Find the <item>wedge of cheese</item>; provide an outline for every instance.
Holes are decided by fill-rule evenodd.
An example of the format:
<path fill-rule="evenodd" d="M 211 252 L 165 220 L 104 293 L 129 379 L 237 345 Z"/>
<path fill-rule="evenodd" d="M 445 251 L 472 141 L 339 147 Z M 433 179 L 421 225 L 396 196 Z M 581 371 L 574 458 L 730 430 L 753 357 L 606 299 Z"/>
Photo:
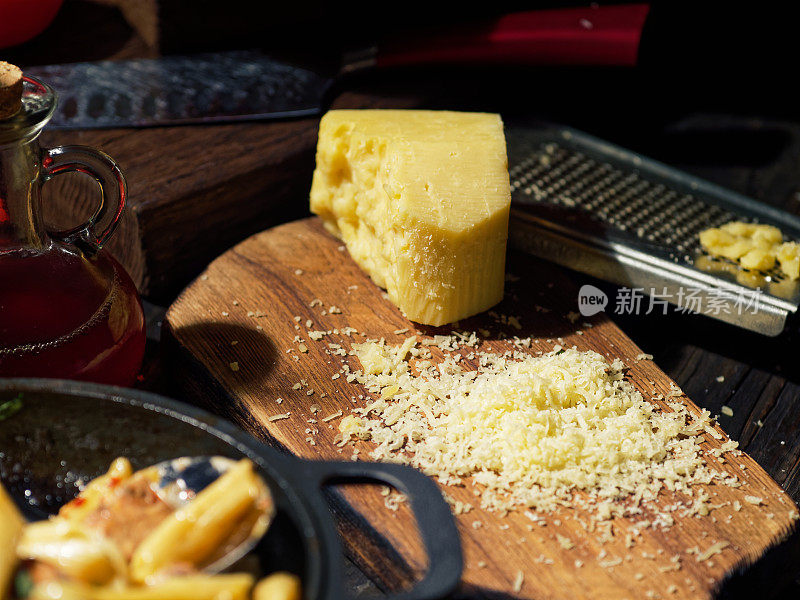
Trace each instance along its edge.
<path fill-rule="evenodd" d="M 352 257 L 389 296 L 411 320 L 427 325 L 442 325 L 482 312 L 502 300 L 510 195 L 505 139 L 501 118 L 495 114 L 434 111 L 374 110 L 338 110 L 328 112 L 321 120 L 315 170 L 310 197 L 311 210 L 322 218 L 327 229 L 344 241 Z"/>

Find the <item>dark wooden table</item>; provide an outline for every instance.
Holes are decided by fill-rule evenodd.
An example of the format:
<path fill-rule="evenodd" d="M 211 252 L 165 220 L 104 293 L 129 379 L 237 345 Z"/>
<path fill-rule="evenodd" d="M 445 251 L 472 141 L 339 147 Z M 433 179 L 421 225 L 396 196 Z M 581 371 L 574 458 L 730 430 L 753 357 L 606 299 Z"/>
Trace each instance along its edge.
<path fill-rule="evenodd" d="M 571 72 L 568 77 L 548 70 L 524 73 L 507 70 L 449 72 L 443 84 L 440 75 L 401 74 L 393 83 L 403 89 L 438 90 L 430 106 L 503 111 L 504 115 L 532 115 L 561 121 L 633 148 L 795 214 L 800 214 L 800 113 L 772 107 L 786 104 L 778 97 L 772 104 L 768 89 L 756 104 L 724 97 L 697 84 L 688 95 L 685 87 L 663 86 L 658 73 Z M 723 404 L 733 408 L 733 416 L 719 416 L 722 426 L 800 503 L 800 378 L 797 323 L 791 324 L 779 338 L 766 338 L 704 318 L 671 313 L 667 315 L 611 316 L 699 404 L 717 415 Z M 118 11 L 82 1 L 70 0 L 52 28 L 37 41 L 0 57 L 35 62 L 104 58 L 154 55 L 156 51 L 129 27 Z M 157 304 L 147 303 L 150 342 L 143 386 L 156 391 L 169 390 L 169 377 L 159 370 L 158 339 L 164 299 Z M 75 43 L 75 22 L 88 23 L 111 34 L 114 44 Z M 368 594 L 376 589 L 351 566 L 349 576 L 354 588 Z M 613 298 L 617 289 L 574 273 L 574 279 L 602 286 Z M 794 587 L 784 597 L 798 597 L 800 586 Z M 352 83 L 369 88 L 373 83 L 367 80 Z M 290 215 L 302 215 L 305 209 L 299 205 Z M 209 144 L 215 136 L 214 127 L 208 127 Z M 173 281 L 176 290 L 188 281 Z"/>

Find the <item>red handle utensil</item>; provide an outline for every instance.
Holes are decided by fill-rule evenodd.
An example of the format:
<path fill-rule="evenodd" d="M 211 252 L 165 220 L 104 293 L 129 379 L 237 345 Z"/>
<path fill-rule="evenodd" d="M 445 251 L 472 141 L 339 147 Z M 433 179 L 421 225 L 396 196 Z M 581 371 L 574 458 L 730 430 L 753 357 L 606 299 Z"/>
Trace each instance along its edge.
<path fill-rule="evenodd" d="M 632 66 L 636 64 L 643 27 L 650 9 L 649 3 L 528 11 L 502 16 L 488 23 L 470 24 L 439 32 L 432 32 L 424 37 L 398 38 L 378 44 L 368 59 L 359 61 L 358 67 L 368 66 L 387 67 L 427 64 L 484 64 L 614 66 Z"/>

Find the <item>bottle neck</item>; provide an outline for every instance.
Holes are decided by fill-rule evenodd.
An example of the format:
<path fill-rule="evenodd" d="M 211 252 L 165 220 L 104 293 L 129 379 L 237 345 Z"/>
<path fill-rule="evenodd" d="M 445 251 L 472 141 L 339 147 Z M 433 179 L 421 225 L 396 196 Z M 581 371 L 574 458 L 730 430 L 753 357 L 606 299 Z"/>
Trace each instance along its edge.
<path fill-rule="evenodd" d="M 0 253 L 14 250 L 29 249 L 34 251 L 46 248 L 50 242 L 45 230 L 41 207 L 40 180 L 41 154 L 39 145 L 35 138 L 18 144 L 0 145 Z"/>

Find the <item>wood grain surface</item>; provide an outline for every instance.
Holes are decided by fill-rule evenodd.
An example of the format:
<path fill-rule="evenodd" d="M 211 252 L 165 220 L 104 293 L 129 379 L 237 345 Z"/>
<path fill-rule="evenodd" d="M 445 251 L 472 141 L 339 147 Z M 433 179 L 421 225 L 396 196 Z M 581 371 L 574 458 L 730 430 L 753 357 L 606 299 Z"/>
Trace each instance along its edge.
<path fill-rule="evenodd" d="M 304 214 L 314 158 L 319 119 L 311 119 L 218 125 L 75 131 L 45 131 L 41 138 L 42 145 L 80 144 L 99 148 L 113 157 L 121 166 L 129 185 L 129 202 L 119 229 L 109 244 L 110 250 L 126 268 L 142 294 L 155 301 L 167 302 L 210 261 L 232 245 L 261 230 Z M 74 178 L 58 177 L 44 187 L 49 199 L 46 205 L 49 220 L 74 225 L 85 219 L 97 204 L 96 191 L 84 189 Z M 411 107 L 418 101 L 414 98 L 352 92 L 343 94 L 335 102 L 335 107 Z"/>
<path fill-rule="evenodd" d="M 110 154 L 122 167 L 129 185 L 129 204 L 120 227 L 109 247 L 125 266 L 142 293 L 153 298 L 162 298 L 193 276 L 216 255 L 241 239 L 275 222 L 270 220 L 296 198 L 307 192 L 304 182 L 310 178 L 317 124 L 315 119 L 286 122 L 216 126 L 211 140 L 207 127 L 166 127 L 141 130 L 121 130 L 44 132 L 42 145 L 81 144 L 96 147 Z M 78 194 L 69 185 L 62 185 L 49 207 L 54 219 L 79 222 L 97 201 L 94 194 Z M 58 184 L 57 178 L 46 187 Z"/>
<path fill-rule="evenodd" d="M 416 327 L 400 314 L 315 219 L 285 224 L 252 237 L 218 258 L 172 305 L 165 320 L 164 343 L 173 362 L 171 376 L 182 385 L 182 395 L 225 415 L 255 435 L 305 458 L 351 459 L 352 447 L 341 449 L 334 444 L 338 419 L 326 424 L 321 419 L 340 410 L 346 415 L 364 392 L 357 384 L 331 379 L 344 361 L 357 368 L 357 359 L 326 354 L 329 342 L 348 348 L 364 336 L 330 335 L 317 342 L 307 340 L 305 321 L 312 320 L 314 330 L 354 327 L 370 338 L 384 337 L 392 344 L 403 339 L 391 332 L 406 328 L 428 334 L 450 331 Z M 705 518 L 676 516 L 676 524 L 668 530 L 645 529 L 631 548 L 626 546 L 624 533 L 632 523 L 617 519 L 613 524 L 614 539 L 605 542 L 582 527 L 580 510 L 564 509 L 547 517 L 547 526 L 535 526 L 519 511 L 503 517 L 476 508 L 457 517 L 467 561 L 461 593 L 470 596 L 517 596 L 525 598 L 703 598 L 740 595 L 778 589 L 789 573 L 787 567 L 797 549 L 793 502 L 752 458 L 745 455 L 713 466 L 739 477 L 746 484 L 737 489 L 722 485 L 708 486 L 712 504 L 721 505 Z M 620 357 L 629 368 L 628 377 L 646 397 L 669 392 L 671 381 L 651 360 L 636 360 L 641 350 L 602 314 L 591 319 L 592 328 L 570 322 L 565 313 L 576 309 L 576 288 L 559 268 L 525 257 L 512 256 L 509 269 L 521 278 L 507 287 L 506 298 L 497 311 L 521 316 L 523 330 L 505 333 L 535 338 L 531 350 L 550 350 L 556 344 L 596 350 L 610 359 Z M 335 507 L 349 555 L 387 589 L 405 585 L 424 569 L 424 558 L 406 506 L 391 511 L 379 490 L 349 486 L 335 495 Z M 495 321 L 485 315 L 461 323 L 467 329 L 487 328 L 495 334 L 486 341 L 487 349 L 506 349 Z M 721 553 L 700 561 L 688 549 L 706 550 L 718 541 L 730 543 Z M 476 503 L 469 487 L 445 490 L 453 499 Z M 756 506 L 743 500 L 745 495 L 763 497 L 764 505 Z M 568 537 L 576 546 L 565 550 L 556 535 Z M 365 458 L 370 443 L 359 441 L 359 458 Z M 308 352 L 301 352 L 294 336 L 304 337 Z M 707 436 L 707 448 L 717 447 L 722 441 Z M 269 421 L 272 416 L 290 412 L 288 419 Z M 341 315 L 326 312 L 332 304 L 342 309 Z M 518 593 L 514 589 L 520 572 L 524 575 Z M 740 512 L 731 507 L 734 499 L 742 503 Z M 550 313 L 534 309 L 536 304 L 550 309 Z M 696 412 L 689 398 L 682 398 Z"/>

